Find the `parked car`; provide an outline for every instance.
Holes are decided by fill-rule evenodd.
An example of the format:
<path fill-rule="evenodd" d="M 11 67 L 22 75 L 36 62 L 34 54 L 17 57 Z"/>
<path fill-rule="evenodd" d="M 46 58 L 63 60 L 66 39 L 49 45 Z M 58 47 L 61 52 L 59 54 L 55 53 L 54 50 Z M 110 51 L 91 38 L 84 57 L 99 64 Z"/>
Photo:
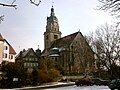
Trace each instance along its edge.
<path fill-rule="evenodd" d="M 88 80 L 82 79 L 75 82 L 76 87 L 77 86 L 81 86 L 85 85 L 89 86 L 93 85 L 93 82 L 92 82 Z"/>
<path fill-rule="evenodd" d="M 110 81 L 111 80 L 105 80 L 98 78 L 94 78 L 90 80 L 95 84 L 93 85 L 108 85 Z"/>
<path fill-rule="evenodd" d="M 115 79 L 117 80 L 113 80 L 109 83 L 108 87 L 112 90 L 116 89 L 120 90 L 120 79 Z"/>

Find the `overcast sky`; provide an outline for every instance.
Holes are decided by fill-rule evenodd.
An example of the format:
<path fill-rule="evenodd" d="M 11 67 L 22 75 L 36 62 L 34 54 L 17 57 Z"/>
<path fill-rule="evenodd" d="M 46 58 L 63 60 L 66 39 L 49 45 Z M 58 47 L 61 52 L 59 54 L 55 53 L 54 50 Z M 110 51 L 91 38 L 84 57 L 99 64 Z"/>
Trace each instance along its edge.
<path fill-rule="evenodd" d="M 113 22 L 112 17 L 106 12 L 100 10 L 96 10 L 97 6 L 101 5 L 100 4 L 97 0 L 46 0 L 42 0 L 40 6 L 35 6 L 31 4 L 30 4 L 29 0 L 16 0 L 15 4 L 17 4 L 17 10 L 16 10 L 13 8 L 4 7 L 0 6 L 0 15 L 5 15 L 5 19 L 4 20 L 0 25 L 0 32 L 5 39 L 11 44 L 16 51 L 17 52 L 18 52 L 23 49 L 25 49 L 32 48 L 37 49 L 39 44 L 39 47 L 42 51 L 44 48 L 44 35 L 43 35 L 46 29 L 46 22 L 47 16 L 51 16 L 50 15 L 52 4 L 53 1 L 54 1 L 54 5 L 53 3 L 55 14 L 59 21 L 60 30 L 62 33 L 62 37 L 67 35 L 71 34 L 80 30 L 83 35 L 87 35 L 90 31 L 94 31 L 96 28 L 102 24 L 109 23 Z M 0 2 L 6 3 L 10 3 L 14 0 L 1 0 Z"/>

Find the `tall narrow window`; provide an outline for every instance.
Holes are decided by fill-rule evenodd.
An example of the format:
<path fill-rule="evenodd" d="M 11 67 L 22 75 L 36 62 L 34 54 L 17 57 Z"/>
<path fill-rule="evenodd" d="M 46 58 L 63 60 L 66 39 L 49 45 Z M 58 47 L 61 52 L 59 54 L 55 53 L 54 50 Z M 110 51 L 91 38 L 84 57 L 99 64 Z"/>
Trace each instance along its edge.
<path fill-rule="evenodd" d="M 8 50 L 8 47 L 6 46 L 4 46 L 4 50 Z"/>
<path fill-rule="evenodd" d="M 7 52 L 6 54 L 5 52 L 3 57 L 6 58 L 7 58 Z"/>
<path fill-rule="evenodd" d="M 48 35 L 47 34 L 46 39 L 48 39 Z"/>
<path fill-rule="evenodd" d="M 13 59 L 13 55 L 11 55 L 11 59 Z"/>

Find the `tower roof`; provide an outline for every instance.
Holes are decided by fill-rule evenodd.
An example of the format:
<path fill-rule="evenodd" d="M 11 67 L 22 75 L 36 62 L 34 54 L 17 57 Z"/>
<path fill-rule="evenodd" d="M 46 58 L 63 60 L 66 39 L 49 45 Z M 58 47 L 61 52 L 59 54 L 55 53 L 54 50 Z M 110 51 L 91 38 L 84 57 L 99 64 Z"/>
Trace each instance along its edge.
<path fill-rule="evenodd" d="M 50 17 L 47 17 L 47 21 L 50 22 L 54 21 L 58 21 L 57 17 L 55 15 L 53 5 L 52 5 Z"/>

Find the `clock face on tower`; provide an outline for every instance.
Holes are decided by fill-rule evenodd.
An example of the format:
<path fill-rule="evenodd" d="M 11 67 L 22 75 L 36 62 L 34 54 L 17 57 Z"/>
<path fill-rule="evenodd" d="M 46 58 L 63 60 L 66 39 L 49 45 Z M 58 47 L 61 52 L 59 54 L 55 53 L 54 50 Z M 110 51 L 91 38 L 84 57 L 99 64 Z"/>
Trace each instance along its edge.
<path fill-rule="evenodd" d="M 56 23 L 54 23 L 55 28 L 58 24 Z"/>

